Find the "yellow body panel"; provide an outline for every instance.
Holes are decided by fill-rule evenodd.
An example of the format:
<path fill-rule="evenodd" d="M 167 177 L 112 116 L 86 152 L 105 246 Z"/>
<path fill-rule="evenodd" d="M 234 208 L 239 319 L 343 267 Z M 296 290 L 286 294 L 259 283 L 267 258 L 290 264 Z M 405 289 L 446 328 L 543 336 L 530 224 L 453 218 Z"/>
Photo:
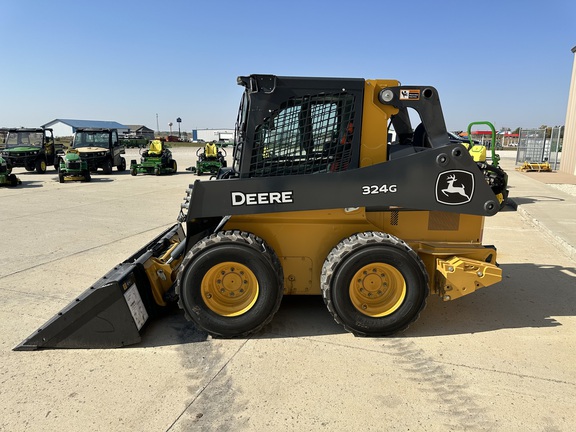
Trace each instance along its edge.
<path fill-rule="evenodd" d="M 398 109 L 388 105 L 383 105 L 377 101 L 378 95 L 380 91 L 387 87 L 397 86 L 401 83 L 395 80 L 367 80 L 365 83 L 365 94 L 363 108 L 363 115 L 361 141 L 361 149 L 360 166 L 363 167 L 387 161 L 387 125 L 391 116 L 398 113 Z"/>
<path fill-rule="evenodd" d="M 321 294 L 320 281 L 322 266 L 331 249 L 344 239 L 359 232 L 378 231 L 389 233 L 406 241 L 419 255 L 424 263 L 429 276 L 431 291 L 443 296 L 447 283 L 437 277 L 437 260 L 458 257 L 488 262 L 486 266 L 495 268 L 496 254 L 494 249 L 481 246 L 484 217 L 442 212 L 414 211 L 367 212 L 362 208 L 355 208 L 239 216 L 232 216 L 223 229 L 230 230 L 235 229 L 252 233 L 262 238 L 272 247 L 279 258 L 284 271 L 284 294 Z"/>

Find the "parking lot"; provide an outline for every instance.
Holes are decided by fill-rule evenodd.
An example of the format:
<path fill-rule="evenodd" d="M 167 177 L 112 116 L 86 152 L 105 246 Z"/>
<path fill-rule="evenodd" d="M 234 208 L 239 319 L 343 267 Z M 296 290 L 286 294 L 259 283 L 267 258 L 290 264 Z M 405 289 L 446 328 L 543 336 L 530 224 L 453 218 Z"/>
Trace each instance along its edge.
<path fill-rule="evenodd" d="M 576 426 L 576 281 L 576 263 L 553 244 L 548 237 L 511 207 L 486 221 L 484 244 L 496 244 L 504 277 L 501 283 L 448 303 L 432 296 L 419 320 L 403 334 L 389 338 L 355 338 L 335 323 L 319 297 L 286 298 L 271 324 L 254 337 L 230 340 L 214 340 L 187 322 L 179 311 L 151 323 L 139 345 L 111 350 L 47 350 L 17 353 L 11 350 L 99 278 L 176 221 L 187 186 L 198 178 L 183 169 L 196 164 L 195 148 L 173 148 L 179 171 L 176 175 L 132 177 L 128 171 L 107 175 L 95 173 L 90 183 L 60 183 L 53 169 L 42 175 L 14 169 L 24 184 L 17 187 L 0 189 L 0 220 L 3 242 L 0 271 L 0 431 L 58 431 L 67 430 L 114 431 L 381 431 L 572 431 Z M 524 197 L 513 179 L 522 174 L 511 172 L 511 197 Z M 137 149 L 128 149 L 126 161 L 137 158 Z"/>

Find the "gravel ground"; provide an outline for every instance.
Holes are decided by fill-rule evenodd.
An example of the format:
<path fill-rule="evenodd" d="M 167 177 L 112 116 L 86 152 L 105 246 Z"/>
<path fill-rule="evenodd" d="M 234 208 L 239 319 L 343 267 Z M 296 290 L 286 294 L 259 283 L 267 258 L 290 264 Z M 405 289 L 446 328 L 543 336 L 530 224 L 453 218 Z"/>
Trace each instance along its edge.
<path fill-rule="evenodd" d="M 572 184 L 550 184 L 548 185 L 570 195 L 576 196 L 576 185 Z"/>

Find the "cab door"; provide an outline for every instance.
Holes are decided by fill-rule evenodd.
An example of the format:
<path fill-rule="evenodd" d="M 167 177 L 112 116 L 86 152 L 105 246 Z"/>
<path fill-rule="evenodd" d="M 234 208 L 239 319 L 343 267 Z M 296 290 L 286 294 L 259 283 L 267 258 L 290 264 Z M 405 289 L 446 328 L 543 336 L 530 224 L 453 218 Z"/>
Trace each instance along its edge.
<path fill-rule="evenodd" d="M 116 130 L 115 130 L 111 132 L 111 141 L 113 160 L 113 164 L 116 166 L 120 166 L 120 165 L 122 161 L 121 154 L 125 154 L 124 146 L 120 144 L 118 137 L 118 134 Z"/>

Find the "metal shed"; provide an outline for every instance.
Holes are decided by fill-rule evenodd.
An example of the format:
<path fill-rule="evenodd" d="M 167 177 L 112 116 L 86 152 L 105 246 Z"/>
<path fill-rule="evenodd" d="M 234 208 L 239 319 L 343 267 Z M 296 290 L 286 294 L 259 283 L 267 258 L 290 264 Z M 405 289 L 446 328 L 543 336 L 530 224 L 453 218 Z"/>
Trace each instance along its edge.
<path fill-rule="evenodd" d="M 44 128 L 52 128 L 56 137 L 68 136 L 72 136 L 77 128 L 100 128 L 117 129 L 119 134 L 129 131 L 129 127 L 114 121 L 85 120 L 75 119 L 55 119 L 41 126 Z"/>

